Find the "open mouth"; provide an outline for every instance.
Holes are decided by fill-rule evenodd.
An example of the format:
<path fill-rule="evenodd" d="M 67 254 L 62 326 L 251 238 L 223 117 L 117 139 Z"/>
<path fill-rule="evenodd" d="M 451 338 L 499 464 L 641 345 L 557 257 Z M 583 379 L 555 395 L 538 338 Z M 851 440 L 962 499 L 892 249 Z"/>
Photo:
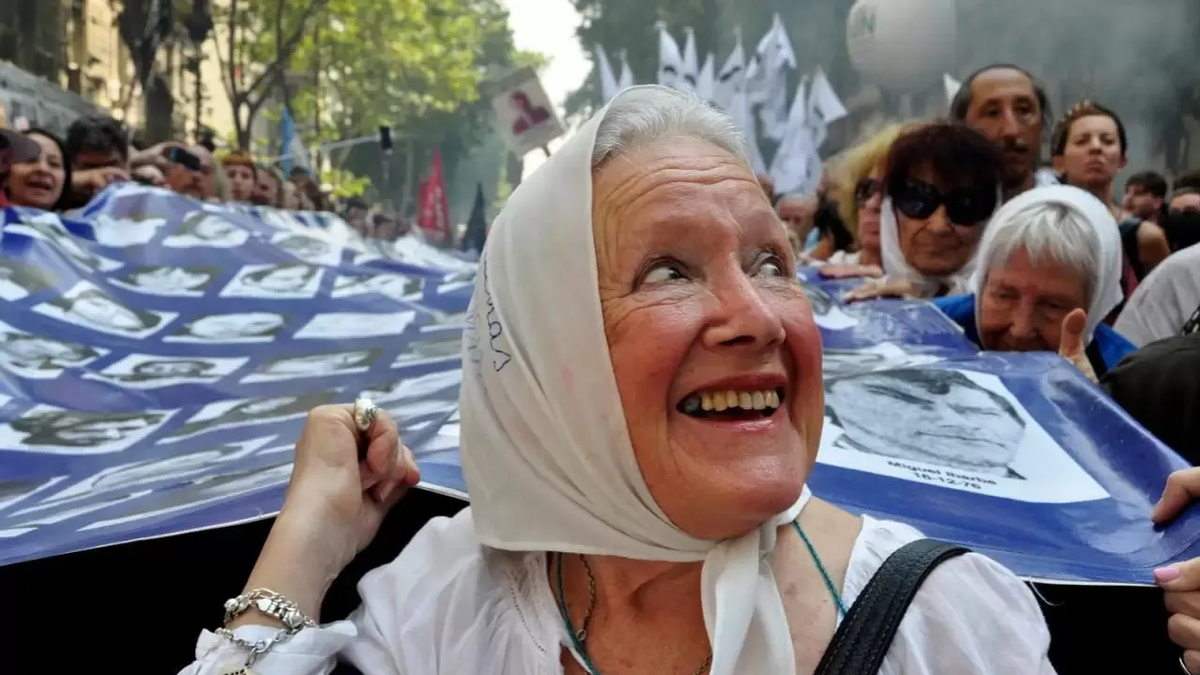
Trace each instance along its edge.
<path fill-rule="evenodd" d="M 771 417 L 782 404 L 785 399 L 784 390 L 780 388 L 757 390 L 729 390 L 694 393 L 686 397 L 678 404 L 677 409 L 683 414 L 702 419 L 727 420 L 749 420 Z"/>
<path fill-rule="evenodd" d="M 52 179 L 46 179 L 35 177 L 31 177 L 26 180 L 26 185 L 30 188 L 44 190 L 51 190 L 55 187 Z"/>

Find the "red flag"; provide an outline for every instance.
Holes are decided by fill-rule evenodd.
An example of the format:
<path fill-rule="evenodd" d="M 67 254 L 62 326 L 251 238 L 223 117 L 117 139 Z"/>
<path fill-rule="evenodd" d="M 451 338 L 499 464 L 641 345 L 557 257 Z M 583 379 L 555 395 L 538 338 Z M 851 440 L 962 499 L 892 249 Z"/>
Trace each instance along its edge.
<path fill-rule="evenodd" d="M 440 151 L 435 150 L 431 164 L 429 177 L 421 186 L 419 193 L 419 203 L 420 209 L 419 226 L 436 241 L 448 241 L 451 236 L 451 228 L 448 209 L 448 200 L 445 189 Z"/>

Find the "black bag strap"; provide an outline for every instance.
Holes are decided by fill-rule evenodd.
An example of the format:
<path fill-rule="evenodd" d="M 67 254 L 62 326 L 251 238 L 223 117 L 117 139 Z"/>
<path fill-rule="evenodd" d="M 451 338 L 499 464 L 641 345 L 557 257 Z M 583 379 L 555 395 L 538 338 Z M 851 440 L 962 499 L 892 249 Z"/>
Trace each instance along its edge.
<path fill-rule="evenodd" d="M 901 622 L 918 590 L 928 575 L 943 562 L 968 552 L 965 548 L 930 539 L 919 539 L 898 549 L 887 558 L 869 581 L 847 613 L 828 646 L 814 675 L 877 675 Z"/>

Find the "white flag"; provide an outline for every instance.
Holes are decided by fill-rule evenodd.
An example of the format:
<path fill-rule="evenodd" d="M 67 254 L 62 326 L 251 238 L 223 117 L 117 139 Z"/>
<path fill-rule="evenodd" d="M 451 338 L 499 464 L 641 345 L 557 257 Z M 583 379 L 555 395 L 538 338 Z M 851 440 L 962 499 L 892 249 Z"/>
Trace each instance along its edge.
<path fill-rule="evenodd" d="M 808 101 L 806 121 L 814 130 L 813 139 L 816 148 L 820 147 L 826 138 L 828 125 L 847 116 L 848 112 L 841 100 L 837 95 L 822 68 L 818 67 L 812 79 L 808 94 Z"/>
<path fill-rule="evenodd" d="M 622 64 L 621 72 L 617 82 L 618 86 L 618 90 L 623 90 L 634 86 L 635 82 L 631 69 L 628 63 L 626 50 L 622 50 L 620 56 Z"/>
<path fill-rule="evenodd" d="M 733 100 L 736 93 L 744 91 L 745 79 L 745 54 L 740 34 L 737 30 L 735 46 L 717 75 L 714 85 L 713 103 L 718 107 L 728 112 L 732 109 Z"/>
<path fill-rule="evenodd" d="M 797 87 L 788 115 L 785 134 L 772 160 L 770 171 L 777 194 L 806 192 L 810 184 L 816 186 L 811 176 L 812 159 L 815 155 L 819 165 L 819 158 L 814 137 L 814 129 L 809 123 L 810 98 L 809 93 L 809 81 L 806 76 Z"/>
<path fill-rule="evenodd" d="M 943 81 L 948 105 L 954 100 L 962 86 L 962 83 L 950 75 L 945 73 L 943 74 Z"/>
<path fill-rule="evenodd" d="M 667 30 L 665 22 L 659 21 L 656 26 L 659 34 L 659 66 L 657 76 L 658 84 L 668 86 L 676 86 L 682 79 L 683 66 L 682 57 L 677 43 Z"/>
<path fill-rule="evenodd" d="M 714 55 L 710 52 L 706 57 L 703 65 L 700 70 L 696 86 L 697 94 L 706 101 L 713 102 L 714 100 L 715 88 Z"/>
<path fill-rule="evenodd" d="M 684 85 L 695 91 L 697 85 L 699 74 L 699 67 L 697 55 L 696 40 L 693 28 L 689 26 L 685 28 L 686 37 L 685 46 L 683 52 L 681 77 Z"/>
<path fill-rule="evenodd" d="M 604 49 L 601 45 L 596 45 L 597 70 L 599 75 L 603 100 L 606 103 L 612 100 L 621 90 L 613 71 L 609 60 Z"/>
<path fill-rule="evenodd" d="M 796 57 L 785 27 L 779 14 L 774 14 L 772 26 L 761 39 L 747 68 L 747 80 L 746 89 L 751 103 L 758 104 L 765 103 L 775 92 L 778 78 L 786 79 L 785 68 L 796 69 Z"/>

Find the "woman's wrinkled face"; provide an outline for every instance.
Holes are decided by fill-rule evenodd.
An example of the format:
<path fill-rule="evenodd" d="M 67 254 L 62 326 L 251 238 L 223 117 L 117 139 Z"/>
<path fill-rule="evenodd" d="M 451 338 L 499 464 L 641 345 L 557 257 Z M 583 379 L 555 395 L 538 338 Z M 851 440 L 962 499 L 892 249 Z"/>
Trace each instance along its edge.
<path fill-rule="evenodd" d="M 38 157 L 30 162 L 15 163 L 10 166 L 9 183 L 10 198 L 14 204 L 48 210 L 56 204 L 63 190 L 65 178 L 64 160 L 60 149 L 56 142 L 38 133 L 32 133 L 27 136 L 39 145 L 41 151 Z"/>
<path fill-rule="evenodd" d="M 753 175 L 730 153 L 697 139 L 671 139 L 608 161 L 593 176 L 593 222 L 601 305 L 612 364 L 632 444 L 643 478 L 660 508 L 682 530 L 701 539 L 722 539 L 746 533 L 795 502 L 815 459 L 823 418 L 820 338 L 808 302 L 795 277 L 793 257 L 786 232 Z"/>
<path fill-rule="evenodd" d="M 1065 176 L 1069 184 L 1082 187 L 1110 184 L 1126 163 L 1121 147 L 1116 120 L 1104 115 L 1092 115 L 1077 119 L 1070 125 L 1063 154 L 1054 158 L 1054 166 L 1057 172 Z"/>
<path fill-rule="evenodd" d="M 979 301 L 979 331 L 984 349 L 1002 351 L 1057 351 L 1060 345 L 1062 325 L 1066 315 L 1078 308 L 1088 309 L 1087 281 L 1070 267 L 1052 259 L 1033 261 L 1024 249 L 1018 249 L 1004 265 L 997 264 L 989 270 Z"/>
<path fill-rule="evenodd" d="M 906 262 L 920 273 L 929 276 L 946 276 L 957 272 L 971 260 L 982 236 L 984 223 L 953 223 L 947 214 L 945 205 L 940 205 L 929 217 L 921 219 L 907 216 L 897 208 L 896 213 L 899 245 Z M 922 171 L 911 177 L 931 185 L 943 194 L 947 187 L 940 184 L 930 172 Z"/>
<path fill-rule="evenodd" d="M 857 218 L 860 246 L 865 249 L 878 251 L 881 247 L 880 230 L 881 208 L 883 197 L 883 172 L 881 167 L 876 167 L 856 188 Z"/>

